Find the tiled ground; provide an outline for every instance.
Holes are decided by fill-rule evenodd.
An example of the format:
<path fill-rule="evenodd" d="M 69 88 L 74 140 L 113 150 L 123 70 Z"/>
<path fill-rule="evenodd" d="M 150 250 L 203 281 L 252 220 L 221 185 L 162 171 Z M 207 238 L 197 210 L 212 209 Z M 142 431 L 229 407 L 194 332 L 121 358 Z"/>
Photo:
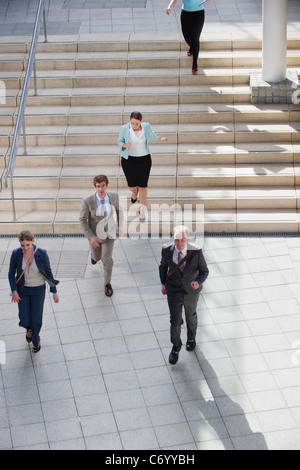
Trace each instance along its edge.
<path fill-rule="evenodd" d="M 103 292 L 101 267 L 89 265 L 87 243 L 84 238 L 40 238 L 37 245 L 47 248 L 52 259 L 59 253 L 83 253 L 87 260 L 85 274 L 78 279 L 61 277 L 59 288 L 61 301 L 57 306 L 47 297 L 42 335 L 42 351 L 33 356 L 17 323 L 17 307 L 10 303 L 8 284 L 3 274 L 0 283 L 0 339 L 6 347 L 6 364 L 0 368 L 0 449 L 174 449 L 300 449 L 300 291 L 299 287 L 300 265 L 300 238 L 222 238 L 206 238 L 204 250 L 210 271 L 199 306 L 198 346 L 195 353 L 182 352 L 177 366 L 169 366 L 169 321 L 166 300 L 160 293 L 158 266 L 163 240 L 118 240 L 114 252 L 115 265 L 113 278 L 114 296 L 108 300 Z M 15 239 L 1 238 L 0 242 L 1 264 L 7 265 L 11 250 L 17 245 Z"/>
<path fill-rule="evenodd" d="M 47 26 L 49 34 L 126 33 L 152 32 L 157 33 L 180 32 L 180 15 L 181 1 L 179 0 L 175 11 L 168 17 L 165 12 L 170 0 L 60 0 L 47 0 Z M 206 20 L 204 32 L 225 31 L 245 32 L 254 31 L 261 31 L 262 5 L 262 0 L 214 0 L 205 4 L 206 14 Z M 25 35 L 32 34 L 37 4 L 37 0 L 0 0 L 0 35 Z M 288 0 L 288 30 L 293 31 L 300 31 L 300 24 L 298 20 L 300 11 L 300 4 L 298 0 Z"/>

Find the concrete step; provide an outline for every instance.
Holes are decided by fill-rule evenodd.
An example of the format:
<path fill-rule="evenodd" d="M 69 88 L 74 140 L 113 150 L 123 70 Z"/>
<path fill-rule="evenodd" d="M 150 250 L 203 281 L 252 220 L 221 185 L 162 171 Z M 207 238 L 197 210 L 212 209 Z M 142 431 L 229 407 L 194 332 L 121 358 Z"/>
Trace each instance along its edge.
<path fill-rule="evenodd" d="M 170 230 L 185 208 L 192 209 L 191 221 L 199 205 L 205 208 L 205 230 L 209 232 L 262 231 L 294 231 L 299 229 L 300 184 L 300 111 L 298 105 L 250 105 L 249 76 L 261 68 L 261 36 L 226 33 L 216 35 L 203 33 L 199 60 L 199 74 L 191 75 L 191 59 L 186 54 L 186 44 L 179 34 L 148 36 L 144 34 L 49 37 L 49 43 L 39 42 L 37 57 L 38 96 L 34 96 L 32 79 L 26 110 L 27 154 L 23 156 L 23 141 L 20 141 L 14 179 L 18 224 L 11 221 L 10 187 L 0 192 L 1 210 L 0 233 L 13 233 L 29 226 L 35 233 L 81 233 L 78 217 L 82 199 L 93 191 L 92 181 L 95 174 L 106 173 L 110 180 L 110 189 L 118 191 L 123 207 L 129 210 L 129 224 L 136 224 L 138 204 L 131 208 L 130 193 L 121 167 L 117 139 L 121 125 L 127 123 L 132 109 L 138 109 L 160 137 L 167 136 L 168 144 L 151 144 L 153 164 L 149 184 L 148 208 L 150 222 L 140 229 L 146 232 Z M 30 44 L 27 38 L 7 38 L 0 46 L 0 79 L 6 83 L 5 104 L 0 106 L 0 170 L 2 174 L 7 162 L 16 115 L 15 106 L 20 100 L 20 87 L 23 83 Z M 298 70 L 300 56 L 299 39 L 289 36 L 287 64 L 290 69 Z"/>

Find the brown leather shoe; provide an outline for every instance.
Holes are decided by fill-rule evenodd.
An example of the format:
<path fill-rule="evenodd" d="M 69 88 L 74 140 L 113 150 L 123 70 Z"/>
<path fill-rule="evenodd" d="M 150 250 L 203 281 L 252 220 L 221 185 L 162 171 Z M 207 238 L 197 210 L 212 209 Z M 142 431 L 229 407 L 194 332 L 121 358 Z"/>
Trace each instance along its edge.
<path fill-rule="evenodd" d="M 107 297 L 111 297 L 113 294 L 113 289 L 111 285 L 112 284 L 107 284 L 105 287 L 105 294 Z"/>
<path fill-rule="evenodd" d="M 97 260 L 96 262 L 92 257 L 91 259 L 91 263 L 92 265 L 96 265 L 97 264 Z"/>

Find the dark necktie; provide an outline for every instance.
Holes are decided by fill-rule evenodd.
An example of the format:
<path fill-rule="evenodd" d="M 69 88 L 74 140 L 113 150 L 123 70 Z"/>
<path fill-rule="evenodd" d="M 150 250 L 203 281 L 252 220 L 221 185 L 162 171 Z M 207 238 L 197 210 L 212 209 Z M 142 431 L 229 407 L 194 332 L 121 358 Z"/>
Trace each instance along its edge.
<path fill-rule="evenodd" d="M 180 251 L 178 254 L 178 265 L 184 257 L 183 253 Z M 181 271 L 183 271 L 184 267 L 184 262 L 183 264 L 180 268 Z"/>
<path fill-rule="evenodd" d="M 100 216 L 101 216 L 105 218 L 106 218 L 107 214 L 107 211 L 105 209 L 105 199 L 101 199 L 100 212 Z"/>

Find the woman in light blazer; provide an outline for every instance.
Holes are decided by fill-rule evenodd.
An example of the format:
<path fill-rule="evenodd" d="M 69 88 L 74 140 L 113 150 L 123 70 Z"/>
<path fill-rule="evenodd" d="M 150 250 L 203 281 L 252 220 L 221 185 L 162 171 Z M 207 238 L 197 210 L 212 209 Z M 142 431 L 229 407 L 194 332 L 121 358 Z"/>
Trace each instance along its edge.
<path fill-rule="evenodd" d="M 142 123 L 143 118 L 141 112 L 132 112 L 130 116 L 130 122 L 121 128 L 118 140 L 118 144 L 121 149 L 121 163 L 127 182 L 129 188 L 132 193 L 131 202 L 136 203 L 138 195 L 141 203 L 140 212 L 140 221 L 145 222 L 145 208 L 147 201 L 148 189 L 148 182 L 152 164 L 151 153 L 149 147 L 149 140 L 162 142 L 166 142 L 168 138 L 159 138 L 152 129 L 149 123 Z"/>
<path fill-rule="evenodd" d="M 33 344 L 33 352 L 37 353 L 41 348 L 39 335 L 42 325 L 45 296 L 45 280 L 49 285 L 55 303 L 59 302 L 56 285 L 60 282 L 54 279 L 50 265 L 49 258 L 46 250 L 37 247 L 33 244 L 34 238 L 30 231 L 25 230 L 19 234 L 18 238 L 20 243 L 20 248 L 15 249 L 12 253 L 10 263 L 8 277 L 12 294 L 12 303 L 18 303 L 19 315 L 19 326 L 26 329 L 26 341 Z"/>

